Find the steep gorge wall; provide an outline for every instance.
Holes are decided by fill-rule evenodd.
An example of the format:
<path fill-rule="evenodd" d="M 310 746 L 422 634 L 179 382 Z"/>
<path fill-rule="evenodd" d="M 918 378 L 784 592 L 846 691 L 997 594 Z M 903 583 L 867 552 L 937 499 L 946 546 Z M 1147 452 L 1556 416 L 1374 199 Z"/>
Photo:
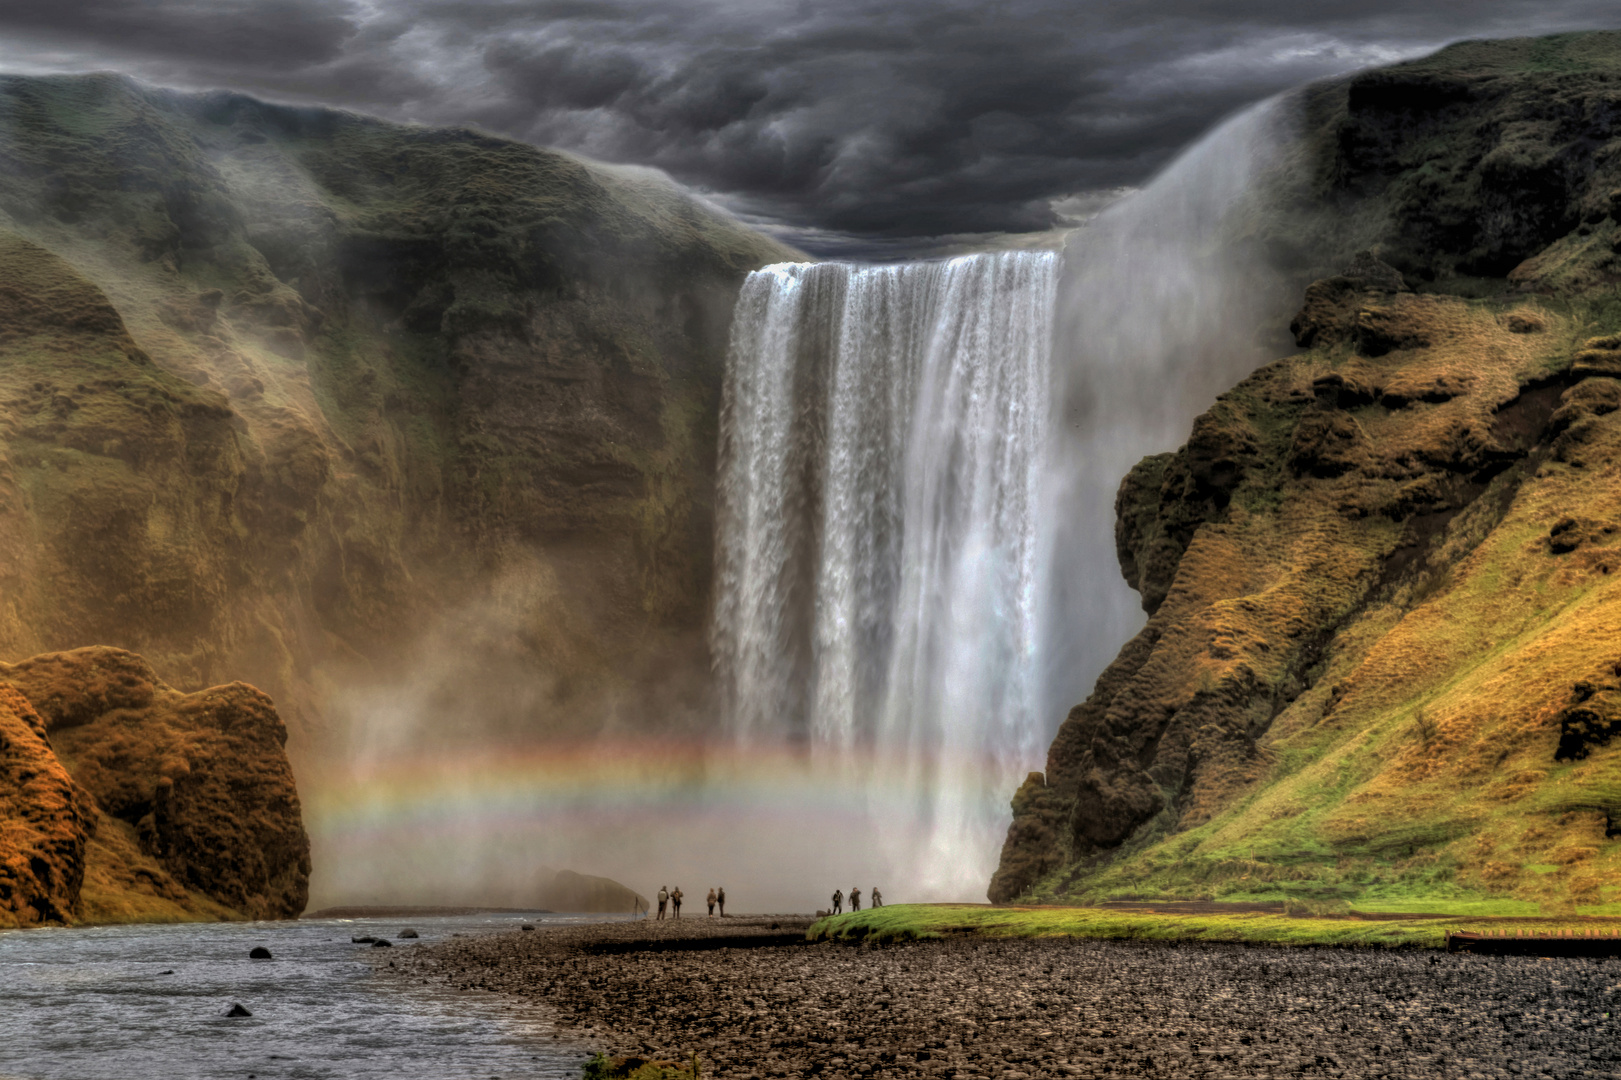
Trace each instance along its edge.
<path fill-rule="evenodd" d="M 103 77 L 0 79 L 0 434 L 0 658 L 101 643 L 136 650 L 182 689 L 243 678 L 271 693 L 288 717 L 296 760 L 336 737 L 330 721 L 346 688 L 410 679 L 432 736 L 678 721 L 703 702 L 716 412 L 732 301 L 746 271 L 792 254 L 653 179 L 471 132 L 411 128 L 325 110 L 276 107 L 231 94 L 181 95 Z"/>
<path fill-rule="evenodd" d="M 1613 713 L 1621 619 L 1621 486 L 1621 302 L 1621 35 L 1601 34 L 1457 46 L 1425 61 L 1361 75 L 1306 94 L 1308 199 L 1279 213 L 1300 251 L 1332 220 L 1375 250 L 1309 287 L 1291 330 L 1304 351 L 1261 368 L 1199 417 L 1183 449 L 1143 460 L 1122 483 L 1116 510 L 1120 566 L 1151 618 L 1061 726 L 1046 765 L 1020 788 L 991 899 L 1169 895 L 1357 900 L 1429 896 L 1506 897 L 1563 907 L 1621 902 L 1621 724 Z"/>

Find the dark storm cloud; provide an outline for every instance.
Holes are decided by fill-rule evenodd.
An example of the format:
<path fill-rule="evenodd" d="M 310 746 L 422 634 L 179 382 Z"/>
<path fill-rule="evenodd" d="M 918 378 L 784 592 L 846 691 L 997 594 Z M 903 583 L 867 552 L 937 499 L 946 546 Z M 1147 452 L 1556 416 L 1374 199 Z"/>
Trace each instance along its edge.
<path fill-rule="evenodd" d="M 320 0 L 124 0 L 0 0 L 0 30 L 14 46 L 63 44 L 84 46 L 93 54 L 109 57 L 161 57 L 187 62 L 260 68 L 324 63 L 339 58 L 355 28 L 343 5 Z"/>
<path fill-rule="evenodd" d="M 607 160 L 659 167 L 748 218 L 820 250 L 847 250 L 853 241 L 892 251 L 915 237 L 1036 230 L 1052 225 L 1056 198 L 1137 183 L 1225 113 L 1292 84 L 1429 50 L 1449 40 L 1621 24 L 1611 0 L 1443 0 L 1435 1 L 1203 0 L 911 0 L 632 0 L 328 2 L 313 0 L 71 0 L 49 5 L 0 0 L 0 62 L 15 70 L 116 68 L 171 85 L 230 86 L 275 97 L 314 100 L 433 123 L 468 123 Z"/>

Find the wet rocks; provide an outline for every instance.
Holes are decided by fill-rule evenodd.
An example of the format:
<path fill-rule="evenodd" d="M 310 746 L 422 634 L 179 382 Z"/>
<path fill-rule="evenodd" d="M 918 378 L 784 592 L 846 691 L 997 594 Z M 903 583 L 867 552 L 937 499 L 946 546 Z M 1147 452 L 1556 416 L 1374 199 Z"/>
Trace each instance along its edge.
<path fill-rule="evenodd" d="M 384 938 L 377 938 L 372 941 L 372 948 L 381 948 L 392 947 L 392 942 Z"/>
<path fill-rule="evenodd" d="M 356 944 L 372 944 L 378 941 L 376 937 L 368 935 L 351 936 L 351 943 Z"/>
<path fill-rule="evenodd" d="M 268 960 L 273 959 L 272 953 L 268 948 L 261 946 L 256 946 L 249 951 L 249 959 L 255 959 Z"/>
<path fill-rule="evenodd" d="M 415 939 L 419 938 L 419 933 L 414 929 L 410 928 L 406 928 L 401 930 L 397 936 L 402 939 Z"/>
<path fill-rule="evenodd" d="M 254 1014 L 240 1003 L 233 1002 L 223 1013 L 222 1015 L 229 1018 L 242 1017 L 250 1017 Z"/>

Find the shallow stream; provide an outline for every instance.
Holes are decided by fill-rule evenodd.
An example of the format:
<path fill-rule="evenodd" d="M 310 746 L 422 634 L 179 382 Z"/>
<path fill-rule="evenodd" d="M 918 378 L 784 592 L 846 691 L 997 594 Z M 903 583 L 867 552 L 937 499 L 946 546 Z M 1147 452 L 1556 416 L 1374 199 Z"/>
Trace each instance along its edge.
<path fill-rule="evenodd" d="M 438 986 L 412 987 L 376 976 L 373 966 L 416 945 L 449 937 L 515 929 L 525 920 L 537 925 L 602 921 L 603 916 L 500 915 L 423 918 L 55 928 L 0 933 L 0 1076 L 8 1080 L 74 1080 L 356 1078 L 467 1080 L 578 1078 L 589 1051 L 490 995 L 452 992 Z M 383 936 L 395 943 L 392 951 L 350 943 L 353 936 Z M 254 946 L 271 949 L 273 960 L 249 960 Z M 250 1017 L 225 1017 L 234 1002 L 252 1011 Z M 397 937 L 407 925 L 421 934 L 415 942 Z"/>

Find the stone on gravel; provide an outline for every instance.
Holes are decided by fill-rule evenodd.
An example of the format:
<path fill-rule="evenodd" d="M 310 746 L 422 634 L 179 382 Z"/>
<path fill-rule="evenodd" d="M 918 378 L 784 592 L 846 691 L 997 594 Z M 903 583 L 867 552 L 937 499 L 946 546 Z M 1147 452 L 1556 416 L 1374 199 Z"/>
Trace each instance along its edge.
<path fill-rule="evenodd" d="M 608 1053 L 686 1061 L 698 1054 L 707 1080 L 861 1077 L 897 1078 L 1123 1076 L 1208 1078 L 1240 1076 L 1440 1078 L 1603 1075 L 1621 1072 L 1621 1037 L 1614 1015 L 1621 960 L 1494 957 L 1407 951 L 1056 939 L 923 941 L 884 946 L 783 943 L 785 928 L 803 929 L 810 920 L 775 917 L 710 924 L 705 920 L 619 923 L 489 935 L 407 951 L 390 977 L 507 995 Z"/>

